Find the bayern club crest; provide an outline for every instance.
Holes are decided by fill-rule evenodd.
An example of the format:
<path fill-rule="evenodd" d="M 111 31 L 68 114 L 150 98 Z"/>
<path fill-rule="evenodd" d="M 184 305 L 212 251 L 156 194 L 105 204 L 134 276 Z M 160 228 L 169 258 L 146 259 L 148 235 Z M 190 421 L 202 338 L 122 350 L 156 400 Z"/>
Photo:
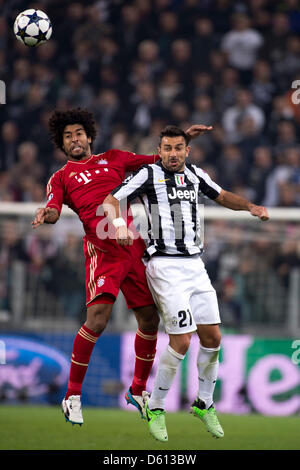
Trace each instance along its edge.
<path fill-rule="evenodd" d="M 97 285 L 98 287 L 102 287 L 104 285 L 105 281 L 105 277 L 99 277 L 97 281 Z"/>

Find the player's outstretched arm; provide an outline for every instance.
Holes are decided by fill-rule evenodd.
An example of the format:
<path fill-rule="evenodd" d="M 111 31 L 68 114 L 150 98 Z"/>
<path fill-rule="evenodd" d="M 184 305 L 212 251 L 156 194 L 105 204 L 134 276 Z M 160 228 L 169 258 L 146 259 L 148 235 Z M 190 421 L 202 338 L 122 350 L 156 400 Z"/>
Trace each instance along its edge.
<path fill-rule="evenodd" d="M 56 223 L 59 218 L 59 213 L 57 209 L 49 207 L 45 207 L 47 208 L 38 208 L 34 219 L 32 223 L 33 228 L 36 228 L 44 223 L 51 224 L 52 224 Z"/>
<path fill-rule="evenodd" d="M 190 140 L 194 139 L 205 133 L 213 130 L 213 127 L 200 124 L 195 124 L 197 125 L 193 125 L 185 131 L 185 132 L 189 139 Z"/>
<path fill-rule="evenodd" d="M 215 200 L 218 204 L 233 210 L 245 210 L 250 212 L 254 216 L 259 217 L 263 221 L 269 220 L 268 210 L 263 206 L 259 206 L 254 204 L 250 202 L 246 199 L 229 191 L 221 190 L 221 192 Z"/>

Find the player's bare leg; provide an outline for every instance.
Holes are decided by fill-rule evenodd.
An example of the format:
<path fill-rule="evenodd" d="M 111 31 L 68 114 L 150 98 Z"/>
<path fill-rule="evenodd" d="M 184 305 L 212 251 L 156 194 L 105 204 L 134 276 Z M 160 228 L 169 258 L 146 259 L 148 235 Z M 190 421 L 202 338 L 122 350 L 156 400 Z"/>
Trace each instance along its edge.
<path fill-rule="evenodd" d="M 141 307 L 134 309 L 134 313 L 136 317 L 138 325 L 138 327 L 142 329 L 143 331 L 148 332 L 157 331 L 159 323 L 159 316 L 157 312 L 157 310 L 154 304 L 153 305 L 149 305 Z"/>
<path fill-rule="evenodd" d="M 81 425 L 83 421 L 81 405 L 81 391 L 82 385 L 93 349 L 99 337 L 104 330 L 110 317 L 114 299 L 104 295 L 102 299 L 97 300 L 105 303 L 97 303 L 87 308 L 87 319 L 85 323 L 79 330 L 74 340 L 69 379 L 67 391 L 65 397 L 62 402 L 62 410 L 67 421 L 72 423 Z"/>
<path fill-rule="evenodd" d="M 197 362 L 199 377 L 199 382 L 198 395 L 191 408 L 191 413 L 198 418 L 205 424 L 207 429 L 214 437 L 219 438 L 224 436 L 223 430 L 218 420 L 213 402 L 213 395 L 218 374 L 219 362 L 219 353 L 221 337 L 219 325 L 197 325 L 197 333 L 200 340 L 200 344 Z"/>
<path fill-rule="evenodd" d="M 136 407 L 140 413 L 142 418 L 145 418 L 144 401 L 141 393 L 146 390 L 147 381 L 152 367 L 156 352 L 157 334 L 159 321 L 159 317 L 156 309 L 154 305 L 149 305 L 147 306 L 139 307 L 134 310 L 138 325 L 134 344 L 136 356 L 134 374 L 132 383 L 125 395 L 126 402 Z"/>
<path fill-rule="evenodd" d="M 114 300 L 110 303 L 101 303 L 101 295 L 99 298 L 99 302 L 87 308 L 87 318 L 85 324 L 86 327 L 90 329 L 95 333 L 99 335 L 104 331 L 111 315 Z"/>
<path fill-rule="evenodd" d="M 200 342 L 201 343 L 203 347 L 212 348 L 214 348 L 220 346 L 221 340 L 221 334 L 220 329 L 218 324 L 214 324 L 212 325 L 197 325 L 197 332 Z"/>

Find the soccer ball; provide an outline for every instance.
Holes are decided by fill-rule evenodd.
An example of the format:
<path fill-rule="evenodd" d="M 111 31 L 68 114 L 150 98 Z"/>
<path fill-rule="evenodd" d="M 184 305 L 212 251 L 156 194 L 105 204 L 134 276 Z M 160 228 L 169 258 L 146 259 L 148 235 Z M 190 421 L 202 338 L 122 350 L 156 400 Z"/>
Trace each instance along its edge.
<path fill-rule="evenodd" d="M 45 42 L 50 39 L 52 32 L 52 26 L 49 17 L 43 11 L 39 10 L 31 9 L 27 9 L 19 14 L 16 19 L 14 23 L 14 33 L 17 39 L 24 44 L 31 47 L 37 46 Z"/>

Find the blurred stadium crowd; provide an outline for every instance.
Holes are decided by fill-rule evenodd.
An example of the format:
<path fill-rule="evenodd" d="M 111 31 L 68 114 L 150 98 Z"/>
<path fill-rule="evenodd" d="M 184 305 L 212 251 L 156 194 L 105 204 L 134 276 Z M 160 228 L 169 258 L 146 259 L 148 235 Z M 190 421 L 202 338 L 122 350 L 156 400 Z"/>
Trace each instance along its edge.
<path fill-rule="evenodd" d="M 0 178 L 0 201 L 43 202 L 45 197 L 45 185 L 52 173 L 65 164 L 64 154 L 53 147 L 48 134 L 48 118 L 54 108 L 87 107 L 95 113 L 100 132 L 94 146 L 94 154 L 114 147 L 141 153 L 155 153 L 160 129 L 166 124 L 174 123 L 185 129 L 195 122 L 214 126 L 213 132 L 200 138 L 192 144 L 191 162 L 204 168 L 216 182 L 226 189 L 243 195 L 255 203 L 273 207 L 300 207 L 300 107 L 292 102 L 292 82 L 300 78 L 300 9 L 298 0 L 271 1 L 267 0 L 234 1 L 228 0 L 97 0 L 89 1 L 43 0 L 36 2 L 0 0 L 4 15 L 0 17 L 0 77 L 7 84 L 7 105 L 0 107 L 0 143 L 1 147 Z M 47 12 L 53 24 L 53 36 L 49 42 L 35 49 L 28 48 L 16 41 L 12 33 L 13 21 L 19 12 L 30 7 L 39 8 Z M 281 257 L 295 265 L 300 265 L 299 246 L 292 241 L 285 249 Z M 273 250 L 268 268 L 273 272 L 275 263 L 280 267 L 279 253 Z M 222 292 L 230 292 L 233 275 L 225 277 Z M 235 319 L 241 319 L 240 308 L 233 306 L 231 310 L 236 312 Z"/>
<path fill-rule="evenodd" d="M 80 2 L 44 0 L 29 5 L 26 1 L 1 2 L 7 15 L 0 18 L 0 72 L 7 85 L 7 105 L 1 109 L 1 157 L 0 201 L 43 201 L 45 183 L 52 172 L 62 166 L 65 157 L 53 148 L 48 136 L 47 122 L 50 112 L 56 107 L 62 108 L 80 106 L 94 110 L 100 132 L 94 149 L 95 153 L 111 148 L 129 149 L 139 153 L 152 153 L 156 151 L 158 131 L 166 122 L 185 127 L 192 123 L 201 123 L 214 126 L 214 133 L 200 139 L 193 146 L 192 162 L 207 169 L 220 185 L 227 189 L 244 193 L 255 202 L 273 206 L 299 206 L 300 163 L 299 142 L 300 108 L 291 102 L 292 82 L 300 77 L 300 13 L 298 0 L 273 1 L 253 0 L 245 2 L 222 0 L 187 0 L 183 1 L 161 0 L 110 1 L 106 0 Z M 25 47 L 12 37 L 12 24 L 16 14 L 31 5 L 47 10 L 53 24 L 53 37 L 49 43 L 35 49 Z"/>

